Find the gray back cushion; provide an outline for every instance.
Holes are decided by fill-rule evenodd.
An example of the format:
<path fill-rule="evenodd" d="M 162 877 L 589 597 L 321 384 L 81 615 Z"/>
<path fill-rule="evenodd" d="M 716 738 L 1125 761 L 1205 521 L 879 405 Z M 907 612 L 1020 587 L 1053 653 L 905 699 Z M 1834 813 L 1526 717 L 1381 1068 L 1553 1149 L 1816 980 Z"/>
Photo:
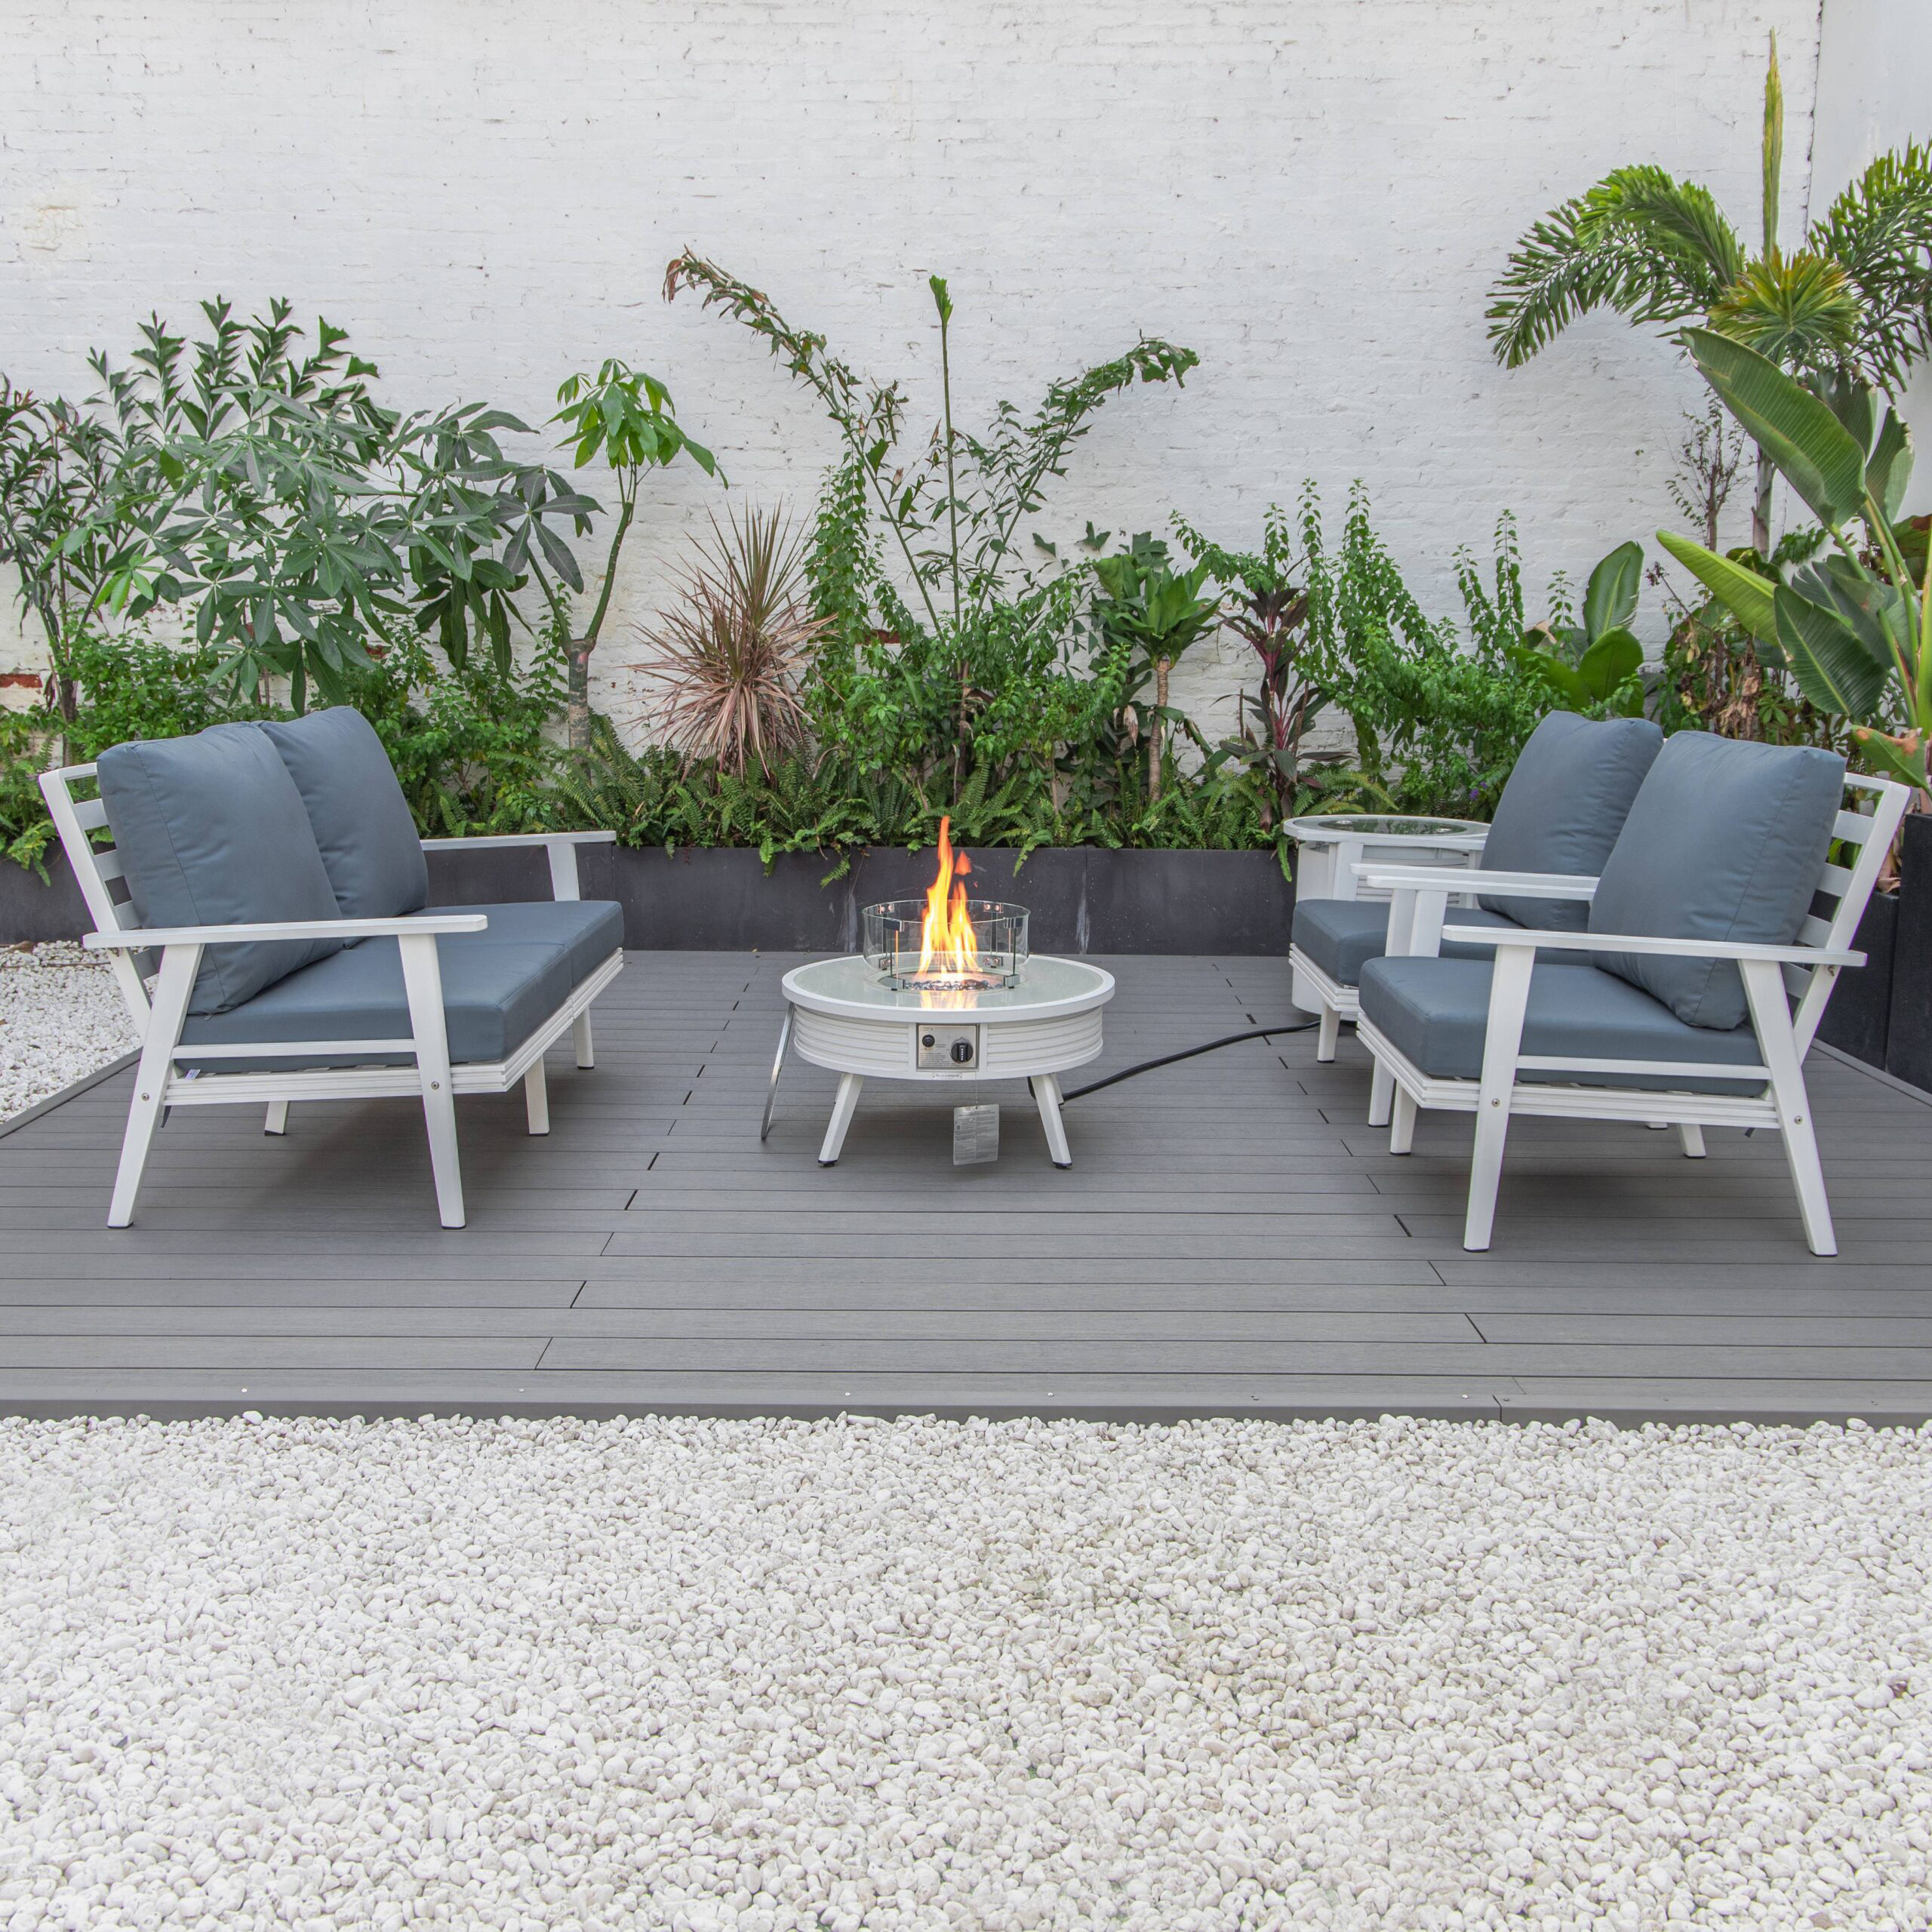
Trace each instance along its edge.
<path fill-rule="evenodd" d="M 1845 761 L 1824 750 L 1742 742 L 1687 731 L 1668 740 L 1633 804 L 1589 912 L 1589 931 L 1787 945 L 1795 939 L 1820 880 L 1842 794 Z M 1748 1011 L 1741 977 L 1734 962 L 1631 954 L 1605 954 L 1601 967 L 1653 995 L 1688 1025 L 1727 1030 L 1743 1024 Z"/>
<path fill-rule="evenodd" d="M 125 743 L 103 752 L 97 761 L 99 790 L 141 926 L 156 927 L 337 918 L 337 903 L 300 795 L 269 738 L 255 724 L 223 724 L 183 739 Z M 206 950 L 189 1009 L 197 1015 L 227 1011 L 294 971 L 340 950 L 340 940 L 216 944 Z"/>
<path fill-rule="evenodd" d="M 1601 872 L 1663 740 L 1660 727 L 1646 719 L 1586 720 L 1575 714 L 1558 711 L 1545 717 L 1527 740 L 1502 794 L 1480 862 L 1485 869 L 1597 876 Z M 1531 928 L 1582 931 L 1588 916 L 1588 903 L 1484 894 L 1478 900 L 1481 907 Z"/>
<path fill-rule="evenodd" d="M 386 753 L 371 724 L 355 709 L 341 706 L 262 728 L 279 753 L 303 800 L 341 914 L 349 918 L 392 918 L 418 911 L 428 902 L 428 876 L 420 838 Z"/>

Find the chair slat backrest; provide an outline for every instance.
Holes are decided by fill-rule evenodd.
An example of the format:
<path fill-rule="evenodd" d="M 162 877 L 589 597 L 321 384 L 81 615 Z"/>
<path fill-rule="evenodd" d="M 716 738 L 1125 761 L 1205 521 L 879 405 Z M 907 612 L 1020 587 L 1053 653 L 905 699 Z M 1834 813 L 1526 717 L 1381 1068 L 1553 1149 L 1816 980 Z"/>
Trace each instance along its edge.
<path fill-rule="evenodd" d="M 1800 931 L 1801 943 L 1826 949 L 1845 949 L 1855 946 L 1857 932 L 1912 795 L 1909 788 L 1894 781 L 1849 774 L 1844 780 L 1851 807 L 1837 815 L 1834 839 L 1853 849 L 1854 860 L 1849 868 L 1835 863 L 1826 865 L 1814 894 L 1814 907 L 1829 906 L 1808 916 Z M 1809 1050 L 1840 969 L 1799 967 L 1786 969 L 1787 989 L 1797 998 L 1793 1028 L 1800 1055 Z"/>
<path fill-rule="evenodd" d="M 134 930 L 136 924 L 123 862 L 112 846 L 96 846 L 89 835 L 109 828 L 106 809 L 98 798 L 76 798 L 74 785 L 94 778 L 97 768 L 91 763 L 53 770 L 40 774 L 38 781 L 96 931 Z M 137 1025 L 145 1029 L 150 1011 L 144 977 L 149 957 L 117 950 L 109 955 L 119 987 Z M 117 881 L 122 891 L 118 897 L 114 889 Z"/>

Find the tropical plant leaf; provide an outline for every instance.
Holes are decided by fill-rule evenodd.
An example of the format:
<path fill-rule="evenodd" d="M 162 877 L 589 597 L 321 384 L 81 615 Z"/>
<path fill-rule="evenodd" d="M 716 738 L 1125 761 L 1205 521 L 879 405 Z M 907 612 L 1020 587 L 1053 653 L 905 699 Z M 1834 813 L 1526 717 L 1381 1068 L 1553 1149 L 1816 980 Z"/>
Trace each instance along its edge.
<path fill-rule="evenodd" d="M 1777 646 L 1778 637 L 1774 605 L 1774 585 L 1769 580 L 1674 531 L 1660 530 L 1656 534 L 1660 546 L 1698 579 L 1760 644 Z"/>
<path fill-rule="evenodd" d="M 1749 346 L 1780 365 L 1816 368 L 1836 366 L 1852 352 L 1857 339 L 1863 312 L 1858 294 L 1838 263 L 1806 250 L 1787 256 L 1776 255 L 1750 263 L 1710 309 L 1710 328 Z"/>
<path fill-rule="evenodd" d="M 1584 596 L 1583 611 L 1585 635 L 1594 641 L 1611 628 L 1627 626 L 1636 611 L 1641 592 L 1644 556 L 1641 545 L 1632 540 L 1605 555 L 1592 571 Z"/>
<path fill-rule="evenodd" d="M 1878 706 L 1885 687 L 1886 675 L 1852 626 L 1838 614 L 1807 601 L 1789 587 L 1780 586 L 1774 594 L 1778 635 L 1789 660 L 1792 672 L 1805 695 L 1821 708 L 1856 721 L 1868 721 Z"/>
<path fill-rule="evenodd" d="M 1690 329 L 1683 337 L 1690 355 L 1726 406 L 1827 528 L 1838 528 L 1860 509 L 1864 491 L 1865 453 L 1823 401 L 1755 350 L 1708 329 Z"/>
<path fill-rule="evenodd" d="M 1897 520 L 1913 469 L 1913 456 L 1909 430 L 1895 409 L 1888 409 L 1866 468 L 1866 489 L 1888 524 Z"/>
<path fill-rule="evenodd" d="M 1601 634 L 1583 654 L 1577 669 L 1583 687 L 1597 702 L 1607 701 L 1620 685 L 1641 670 L 1643 661 L 1642 645 L 1628 629 L 1617 625 Z"/>

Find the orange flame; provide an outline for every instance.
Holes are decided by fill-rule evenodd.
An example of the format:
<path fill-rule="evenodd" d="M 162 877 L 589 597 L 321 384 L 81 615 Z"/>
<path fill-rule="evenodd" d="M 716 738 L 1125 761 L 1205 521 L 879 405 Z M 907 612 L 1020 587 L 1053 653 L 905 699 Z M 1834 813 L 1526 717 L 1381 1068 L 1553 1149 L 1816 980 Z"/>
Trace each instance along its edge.
<path fill-rule="evenodd" d="M 978 971 L 978 949 L 970 916 L 965 878 L 971 869 L 964 854 L 954 854 L 949 839 L 949 819 L 943 819 L 938 841 L 938 869 L 935 880 L 926 894 L 927 908 L 922 925 L 918 975 L 941 977 L 971 975 Z"/>

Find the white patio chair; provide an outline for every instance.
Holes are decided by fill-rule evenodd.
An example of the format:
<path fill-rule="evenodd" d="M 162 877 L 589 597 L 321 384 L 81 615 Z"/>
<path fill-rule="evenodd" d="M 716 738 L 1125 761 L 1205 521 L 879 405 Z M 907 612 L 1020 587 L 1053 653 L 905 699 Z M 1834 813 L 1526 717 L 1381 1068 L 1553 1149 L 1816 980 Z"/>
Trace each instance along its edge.
<path fill-rule="evenodd" d="M 616 946 L 607 948 L 617 908 L 590 901 L 566 914 L 561 903 L 580 901 L 577 848 L 613 840 L 608 831 L 414 840 L 423 853 L 540 847 L 548 857 L 553 901 L 496 907 L 434 908 L 398 915 L 249 920 L 142 927 L 137 922 L 123 853 L 92 838 L 109 826 L 106 805 L 75 792 L 98 768 L 88 763 L 48 771 L 38 780 L 94 924 L 83 945 L 109 954 L 118 985 L 143 1041 L 107 1224 L 128 1226 L 153 1134 L 171 1107 L 246 1103 L 266 1106 L 266 1131 L 281 1134 L 291 1101 L 411 1097 L 423 1106 L 441 1223 L 455 1229 L 466 1220 L 454 1104 L 457 1094 L 506 1092 L 523 1084 L 529 1132 L 545 1134 L 550 1125 L 543 1055 L 568 1030 L 580 1068 L 594 1064 L 590 1006 L 623 968 L 620 915 L 615 918 Z M 283 975 L 259 995 L 199 1020 L 189 1009 L 209 948 L 321 943 L 331 956 Z M 478 1014 L 507 1028 L 502 1051 L 452 1057 L 441 944 L 488 934 L 494 912 L 500 926 L 491 961 L 515 970 L 479 971 L 473 949 L 461 962 Z M 406 1008 L 368 995 L 381 973 L 380 955 L 336 950 L 344 941 L 396 940 Z M 371 1007 L 401 1023 L 376 1037 L 343 1037 L 343 1023 Z M 306 1011 L 316 1016 L 313 1036 L 291 1038 L 291 1019 Z M 354 978 L 357 984 L 331 1004 L 321 984 Z M 554 903 L 554 934 L 534 930 Z"/>
<path fill-rule="evenodd" d="M 1481 854 L 1448 874 L 1464 923 L 1505 928 L 1533 923 L 1537 909 L 1518 898 L 1483 888 L 1482 873 L 1595 873 L 1607 858 L 1663 739 L 1655 723 L 1631 718 L 1587 721 L 1575 713 L 1556 711 L 1543 718 L 1524 745 L 1500 798 Z M 1312 989 L 1319 1007 L 1317 1061 L 1334 1060 L 1341 1023 L 1358 1019 L 1361 969 L 1388 948 L 1390 915 L 1386 897 L 1362 896 L 1359 889 L 1399 859 L 1362 863 L 1362 841 L 1343 839 L 1336 850 L 1334 896 L 1296 900 L 1289 958 L 1298 986 Z"/>
<path fill-rule="evenodd" d="M 1826 1257 L 1837 1248 L 1802 1068 L 1839 972 L 1865 961 L 1852 941 L 1911 795 L 1887 780 L 1844 777 L 1852 809 L 1838 809 L 1829 836 L 1854 855 L 1850 866 L 1820 862 L 1800 904 L 1826 908 L 1802 913 L 1788 943 L 1597 929 L 1601 878 L 1477 872 L 1453 883 L 1521 898 L 1591 903 L 1590 931 L 1475 926 L 1446 909 L 1451 886 L 1425 869 L 1364 865 L 1363 880 L 1392 894 L 1389 953 L 1364 968 L 1357 1036 L 1377 1061 L 1370 1121 L 1389 1125 L 1391 1152 L 1408 1154 L 1419 1108 L 1476 1115 L 1463 1247 L 1476 1252 L 1490 1247 L 1504 1148 L 1512 1115 L 1614 1120 L 1678 1127 L 1686 1155 L 1702 1157 L 1705 1128 L 1768 1128 L 1780 1133 L 1810 1250 Z M 1741 977 L 1745 1020 L 1736 1028 L 1686 1023 L 1662 1000 L 1613 973 L 1651 971 L 1644 961 L 1728 962 Z M 1694 838 L 1675 804 L 1661 795 L 1651 811 L 1641 795 L 1603 875 L 1620 865 L 1620 921 L 1632 909 L 1626 841 Z M 1494 955 L 1494 962 L 1437 956 L 1443 941 Z M 1670 740 L 1655 770 L 1665 774 L 1672 747 L 1705 734 L 1686 733 Z"/>

